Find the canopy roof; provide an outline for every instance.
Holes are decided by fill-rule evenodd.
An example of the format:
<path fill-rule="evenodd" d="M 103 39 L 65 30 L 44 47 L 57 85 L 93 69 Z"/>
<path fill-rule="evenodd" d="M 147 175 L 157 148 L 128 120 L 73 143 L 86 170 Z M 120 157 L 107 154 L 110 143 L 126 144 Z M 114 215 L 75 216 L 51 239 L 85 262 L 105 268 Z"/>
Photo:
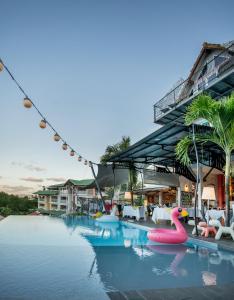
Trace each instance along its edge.
<path fill-rule="evenodd" d="M 177 161 L 175 153 L 175 147 L 180 140 L 191 132 L 191 128 L 183 125 L 176 125 L 171 123 L 164 126 L 147 136 L 128 148 L 128 149 L 110 158 L 110 161 L 116 163 L 127 163 L 131 164 L 135 163 L 146 164 L 154 164 L 158 166 L 173 167 L 175 173 L 188 177 L 193 178 L 188 173 L 188 168 L 184 167 Z M 205 145 L 198 145 L 199 161 L 205 165 L 222 170 L 224 164 L 223 151 L 214 144 L 210 143 L 206 143 Z M 210 127 L 196 125 L 194 129 L 198 132 L 210 130 Z M 196 162 L 195 152 L 191 150 L 190 156 L 192 164 Z M 192 173 L 190 169 L 189 173 Z"/>
<path fill-rule="evenodd" d="M 116 166 L 98 164 L 98 172 L 96 178 L 97 183 L 98 183 L 100 188 L 110 187 L 122 184 L 128 182 L 129 171 L 121 166 L 115 165 Z M 90 185 L 89 187 L 96 187 L 96 184 L 95 179 Z"/>

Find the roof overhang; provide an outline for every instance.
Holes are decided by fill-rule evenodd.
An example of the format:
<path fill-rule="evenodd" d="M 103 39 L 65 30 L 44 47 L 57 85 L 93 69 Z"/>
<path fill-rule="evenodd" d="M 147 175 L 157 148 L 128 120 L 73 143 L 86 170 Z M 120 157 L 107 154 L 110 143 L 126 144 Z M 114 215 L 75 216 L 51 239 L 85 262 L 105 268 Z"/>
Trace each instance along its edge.
<path fill-rule="evenodd" d="M 137 164 L 151 164 L 168 167 L 173 167 L 175 173 L 182 175 L 193 180 L 194 182 L 194 177 L 191 170 L 189 172 L 192 174 L 186 174 L 188 170 L 177 161 L 175 151 L 175 147 L 180 140 L 191 132 L 191 128 L 184 125 L 176 125 L 171 123 L 164 126 L 147 136 L 128 148 L 128 149 L 110 158 L 110 162 L 116 163 Z M 218 169 L 222 169 L 224 162 L 223 155 L 223 151 L 214 144 L 206 143 L 206 145 L 197 145 L 200 161 L 203 165 L 211 166 Z M 196 130 L 210 130 L 207 126 L 195 125 Z M 195 152 L 191 150 L 190 157 L 192 163 L 196 162 Z"/>

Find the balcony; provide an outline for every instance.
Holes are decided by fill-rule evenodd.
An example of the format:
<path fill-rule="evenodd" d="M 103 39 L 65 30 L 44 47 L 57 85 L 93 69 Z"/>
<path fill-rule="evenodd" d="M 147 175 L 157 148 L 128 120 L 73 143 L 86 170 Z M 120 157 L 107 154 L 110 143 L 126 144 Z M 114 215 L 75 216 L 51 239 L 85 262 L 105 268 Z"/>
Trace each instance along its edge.
<path fill-rule="evenodd" d="M 84 191 L 78 191 L 77 195 L 78 197 L 89 198 L 93 198 L 94 197 L 93 192 L 92 190 L 86 190 Z"/>
<path fill-rule="evenodd" d="M 60 189 L 60 194 L 63 195 L 68 195 L 68 190 L 66 189 Z"/>
<path fill-rule="evenodd" d="M 52 198 L 51 201 L 51 203 L 55 204 L 54 203 L 56 204 L 58 202 L 58 198 L 56 197 L 57 198 Z"/>
<path fill-rule="evenodd" d="M 187 105 L 198 95 L 203 92 L 209 93 L 213 98 L 217 99 L 230 93 L 234 90 L 234 62 L 233 49 L 231 52 L 230 48 L 234 46 L 233 43 L 229 48 L 222 52 L 204 65 L 194 73 L 195 80 L 188 79 L 182 82 L 168 93 L 154 105 L 154 122 L 163 125 L 172 122 L 177 122 L 183 125 L 183 116 L 186 111 Z M 205 66 L 206 70 L 202 76 L 201 75 Z"/>

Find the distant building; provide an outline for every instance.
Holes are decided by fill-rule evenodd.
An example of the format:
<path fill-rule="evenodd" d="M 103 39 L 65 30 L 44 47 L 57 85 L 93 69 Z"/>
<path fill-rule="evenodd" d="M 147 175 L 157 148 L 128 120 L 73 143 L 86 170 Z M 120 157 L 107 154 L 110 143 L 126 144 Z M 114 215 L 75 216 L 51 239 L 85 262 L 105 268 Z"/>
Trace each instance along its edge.
<path fill-rule="evenodd" d="M 82 200 L 90 200 L 98 198 L 97 192 L 94 181 L 93 179 L 78 180 L 70 179 L 64 183 L 48 186 L 48 187 L 34 193 L 38 199 L 38 208 L 48 210 L 60 210 L 64 211 L 68 213 L 75 211 L 79 207 Z"/>

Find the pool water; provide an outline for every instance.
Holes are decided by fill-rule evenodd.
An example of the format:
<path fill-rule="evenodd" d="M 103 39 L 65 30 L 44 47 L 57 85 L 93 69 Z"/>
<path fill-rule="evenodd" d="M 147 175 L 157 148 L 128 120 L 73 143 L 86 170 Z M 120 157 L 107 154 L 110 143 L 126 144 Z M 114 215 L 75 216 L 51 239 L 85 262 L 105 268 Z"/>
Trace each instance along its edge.
<path fill-rule="evenodd" d="M 0 222 L 0 299 L 109 299 L 106 292 L 196 286 L 217 285 L 234 282 L 234 254 L 227 252 L 209 250 L 205 248 L 191 247 L 180 245 L 171 246 L 149 243 L 146 231 L 123 223 L 111 224 L 99 224 L 91 218 L 85 217 L 76 217 L 56 218 L 40 216 L 11 216 Z"/>

